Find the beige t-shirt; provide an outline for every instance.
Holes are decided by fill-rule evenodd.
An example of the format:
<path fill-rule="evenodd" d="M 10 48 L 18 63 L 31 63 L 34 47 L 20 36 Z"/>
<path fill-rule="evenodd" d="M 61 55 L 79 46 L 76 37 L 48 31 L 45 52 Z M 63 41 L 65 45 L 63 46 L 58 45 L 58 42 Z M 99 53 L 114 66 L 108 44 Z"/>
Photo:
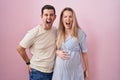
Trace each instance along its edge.
<path fill-rule="evenodd" d="M 56 31 L 55 27 L 53 27 L 49 30 L 45 30 L 39 25 L 29 31 L 28 32 L 22 40 L 21 39 L 20 45 L 25 48 L 29 48 L 31 53 L 32 53 L 33 56 L 32 57 L 30 61 L 32 63 L 30 64 L 31 68 L 32 68 L 36 69 L 42 72 L 48 72 L 48 73 L 53 71 L 53 69 L 55 57 L 56 41 Z"/>

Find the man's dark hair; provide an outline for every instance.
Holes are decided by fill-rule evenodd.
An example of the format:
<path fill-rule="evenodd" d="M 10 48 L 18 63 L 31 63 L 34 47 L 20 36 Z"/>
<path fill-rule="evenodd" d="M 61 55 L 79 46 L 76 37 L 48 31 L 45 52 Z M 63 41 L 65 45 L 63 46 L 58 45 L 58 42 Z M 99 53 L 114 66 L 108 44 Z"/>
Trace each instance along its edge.
<path fill-rule="evenodd" d="M 50 5 L 47 5 L 43 6 L 41 10 L 41 14 L 43 14 L 43 11 L 46 9 L 52 9 L 54 11 L 54 15 L 56 13 L 55 10 L 54 6 Z"/>

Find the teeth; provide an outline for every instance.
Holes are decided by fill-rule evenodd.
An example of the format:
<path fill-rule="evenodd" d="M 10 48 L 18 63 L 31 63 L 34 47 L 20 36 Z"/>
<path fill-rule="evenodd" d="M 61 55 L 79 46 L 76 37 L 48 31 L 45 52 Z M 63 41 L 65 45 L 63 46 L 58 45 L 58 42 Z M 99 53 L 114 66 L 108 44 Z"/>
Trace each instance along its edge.
<path fill-rule="evenodd" d="M 46 23 L 49 23 L 47 20 Z"/>
<path fill-rule="evenodd" d="M 50 21 L 46 21 L 47 24 L 52 23 Z"/>
<path fill-rule="evenodd" d="M 68 25 L 70 25 L 70 23 L 65 23 Z"/>

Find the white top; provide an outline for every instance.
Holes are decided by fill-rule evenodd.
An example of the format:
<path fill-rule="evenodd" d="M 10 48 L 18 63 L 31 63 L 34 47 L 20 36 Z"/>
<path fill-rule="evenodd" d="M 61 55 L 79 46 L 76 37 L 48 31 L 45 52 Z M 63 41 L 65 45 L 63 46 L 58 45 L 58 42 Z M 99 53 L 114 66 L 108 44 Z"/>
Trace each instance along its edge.
<path fill-rule="evenodd" d="M 32 57 L 30 61 L 32 63 L 30 64 L 31 68 L 33 68 L 43 72 L 48 72 L 48 73 L 53 71 L 53 68 L 55 56 L 56 42 L 56 31 L 54 27 L 53 27 L 49 30 L 45 30 L 39 25 L 29 31 L 28 32 L 22 40 L 21 39 L 20 45 L 25 48 L 29 48 L 31 53 L 32 53 L 33 56 Z"/>

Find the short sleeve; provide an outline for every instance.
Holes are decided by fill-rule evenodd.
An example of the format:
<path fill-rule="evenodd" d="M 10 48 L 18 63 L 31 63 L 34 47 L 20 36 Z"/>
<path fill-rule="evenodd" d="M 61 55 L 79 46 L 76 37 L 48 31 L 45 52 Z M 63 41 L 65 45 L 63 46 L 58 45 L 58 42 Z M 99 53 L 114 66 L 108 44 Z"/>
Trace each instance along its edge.
<path fill-rule="evenodd" d="M 38 31 L 36 30 L 38 29 L 33 28 L 32 30 L 28 31 L 26 35 L 24 37 L 20 42 L 20 45 L 25 48 L 29 48 L 31 45 L 32 47 L 32 45 L 34 41 L 34 39 Z"/>
<path fill-rule="evenodd" d="M 79 32 L 79 39 L 80 47 L 82 52 L 87 52 L 86 39 L 86 35 L 84 31 L 83 30 L 79 30 L 78 34 Z"/>

